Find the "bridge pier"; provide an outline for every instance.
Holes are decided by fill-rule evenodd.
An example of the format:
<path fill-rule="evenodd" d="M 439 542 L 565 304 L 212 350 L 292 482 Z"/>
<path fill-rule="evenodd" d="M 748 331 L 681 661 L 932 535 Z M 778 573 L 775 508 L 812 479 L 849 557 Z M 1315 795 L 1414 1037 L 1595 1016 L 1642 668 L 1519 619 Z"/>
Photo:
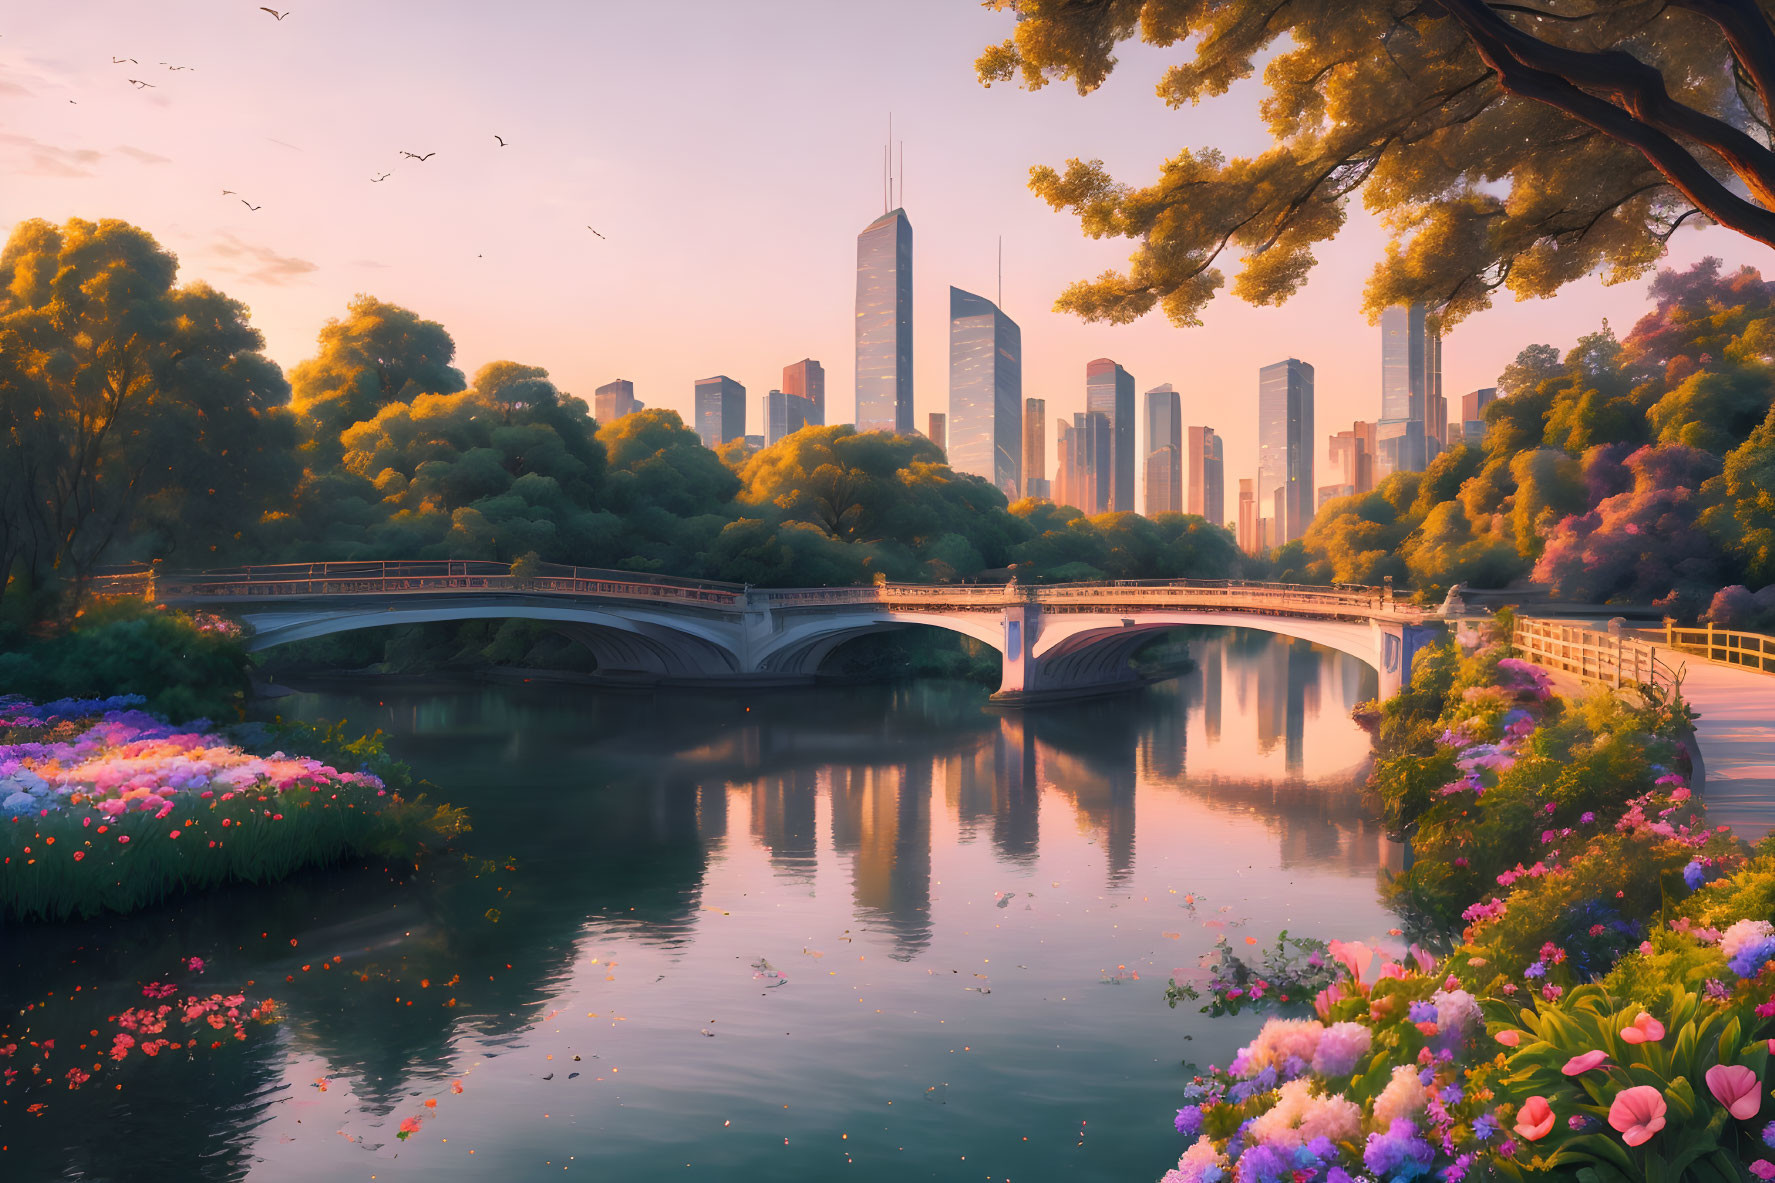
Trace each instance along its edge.
<path fill-rule="evenodd" d="M 1385 701 L 1410 681 L 1413 660 L 1418 651 L 1433 640 L 1441 631 L 1439 626 L 1390 621 L 1371 620 L 1370 626 L 1374 634 L 1376 657 L 1374 664 L 1379 676 L 1378 701 Z"/>

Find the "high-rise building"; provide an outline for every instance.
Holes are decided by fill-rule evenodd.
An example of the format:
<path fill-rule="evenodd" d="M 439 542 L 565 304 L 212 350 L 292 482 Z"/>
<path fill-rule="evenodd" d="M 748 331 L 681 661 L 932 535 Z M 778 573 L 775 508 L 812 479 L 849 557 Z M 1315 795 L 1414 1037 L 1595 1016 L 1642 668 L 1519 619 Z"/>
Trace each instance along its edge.
<path fill-rule="evenodd" d="M 712 449 L 731 440 L 745 436 L 745 387 L 724 374 L 695 382 L 695 411 L 696 429 L 704 445 Z"/>
<path fill-rule="evenodd" d="M 1467 445 L 1477 447 L 1482 443 L 1485 435 L 1485 409 L 1498 398 L 1496 387 L 1478 389 L 1462 395 L 1459 410 L 1462 429 L 1462 439 Z"/>
<path fill-rule="evenodd" d="M 1394 471 L 1421 472 L 1442 446 L 1442 429 L 1431 421 L 1436 403 L 1442 399 L 1440 335 L 1429 326 L 1425 307 L 1420 304 L 1390 306 L 1382 311 L 1382 394 L 1374 477 L 1377 482 Z M 1445 403 L 1441 417 L 1446 420 Z"/>
<path fill-rule="evenodd" d="M 1145 512 L 1147 516 L 1183 512 L 1183 447 L 1180 396 L 1167 382 L 1145 393 L 1146 439 Z"/>
<path fill-rule="evenodd" d="M 1351 428 L 1337 433 L 1328 438 L 1332 471 L 1339 479 L 1339 483 L 1351 485 L 1355 493 L 1366 493 L 1373 489 L 1375 481 L 1374 466 L 1377 436 L 1375 422 L 1356 421 Z"/>
<path fill-rule="evenodd" d="M 826 421 L 825 410 L 825 374 L 821 362 L 811 359 L 803 359 L 784 368 L 782 389 L 785 394 L 803 397 L 810 403 L 811 411 L 806 422 L 811 425 L 824 425 Z"/>
<path fill-rule="evenodd" d="M 927 436 L 939 449 L 947 454 L 947 417 L 945 413 L 931 412 L 928 417 L 928 427 Z"/>
<path fill-rule="evenodd" d="M 1078 507 L 1078 499 L 1073 486 L 1073 475 L 1076 467 L 1075 450 L 1077 443 L 1073 425 L 1065 420 L 1056 421 L 1057 434 L 1055 475 L 1053 479 L 1053 499 L 1056 504 Z"/>
<path fill-rule="evenodd" d="M 814 410 L 813 402 L 803 396 L 772 389 L 764 400 L 767 444 L 774 444 L 786 436 L 791 435 L 808 425 Z"/>
<path fill-rule="evenodd" d="M 1025 399 L 1024 410 L 1022 471 L 1025 497 L 1049 498 L 1046 463 L 1046 418 L 1045 399 L 1031 397 Z"/>
<path fill-rule="evenodd" d="M 913 433 L 912 256 L 912 229 L 903 209 L 892 210 L 874 221 L 859 234 L 856 299 L 856 396 L 855 425 L 859 431 L 883 430 L 903 434 Z"/>
<path fill-rule="evenodd" d="M 949 444 L 947 451 L 953 469 L 985 477 L 1013 500 L 1020 496 L 1023 441 L 1020 328 L 990 300 L 951 286 L 950 291 Z"/>
<path fill-rule="evenodd" d="M 1320 486 L 1318 490 L 1315 505 L 1315 511 L 1322 509 L 1327 502 L 1338 498 L 1355 495 L 1356 491 L 1353 485 L 1345 483 Z"/>
<path fill-rule="evenodd" d="M 1274 525 L 1260 529 L 1264 546 L 1281 546 L 1301 535 L 1314 514 L 1314 373 L 1311 365 L 1292 358 L 1260 368 L 1258 409 L 1259 462 L 1257 503 Z"/>
<path fill-rule="evenodd" d="M 1242 551 L 1252 554 L 1258 553 L 1259 547 L 1257 503 L 1253 479 L 1242 477 L 1239 481 L 1239 497 L 1237 527 L 1237 542 Z"/>
<path fill-rule="evenodd" d="M 601 425 L 611 423 L 642 408 L 643 404 L 635 399 L 633 381 L 619 379 L 596 388 L 594 395 L 594 418 Z"/>
<path fill-rule="evenodd" d="M 1089 513 L 1134 511 L 1136 474 L 1135 432 L 1135 385 L 1133 377 L 1112 359 L 1100 358 L 1087 363 L 1086 410 L 1091 417 L 1092 440 L 1089 450 L 1095 486 L 1095 507 L 1081 507 Z"/>
<path fill-rule="evenodd" d="M 1210 427 L 1192 425 L 1187 432 L 1190 473 L 1187 512 L 1217 523 L 1224 521 L 1224 458 L 1223 441 Z"/>

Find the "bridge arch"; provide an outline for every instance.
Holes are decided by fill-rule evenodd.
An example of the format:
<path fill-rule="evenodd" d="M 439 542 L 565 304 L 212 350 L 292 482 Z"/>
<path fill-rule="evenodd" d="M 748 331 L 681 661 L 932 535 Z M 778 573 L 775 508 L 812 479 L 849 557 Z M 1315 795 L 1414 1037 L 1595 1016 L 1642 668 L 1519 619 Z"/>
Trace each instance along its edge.
<path fill-rule="evenodd" d="M 244 610 L 239 616 L 254 629 L 247 646 L 253 651 L 345 632 L 401 625 L 473 620 L 518 619 L 545 622 L 592 653 L 600 669 L 615 672 L 643 672 L 665 677 L 694 678 L 731 676 L 743 670 L 736 643 L 738 626 L 673 617 L 657 620 L 654 613 L 626 609 L 620 613 L 569 602 L 527 601 L 504 597 L 465 601 L 465 597 L 451 596 L 447 602 L 424 602 L 301 609 L 283 606 Z"/>
<path fill-rule="evenodd" d="M 835 617 L 825 616 L 789 620 L 779 632 L 753 650 L 753 661 L 760 672 L 812 677 L 826 657 L 845 642 L 868 634 L 919 626 L 942 629 L 983 643 L 1004 655 L 1005 631 L 1001 613 L 934 613 L 878 610 Z"/>

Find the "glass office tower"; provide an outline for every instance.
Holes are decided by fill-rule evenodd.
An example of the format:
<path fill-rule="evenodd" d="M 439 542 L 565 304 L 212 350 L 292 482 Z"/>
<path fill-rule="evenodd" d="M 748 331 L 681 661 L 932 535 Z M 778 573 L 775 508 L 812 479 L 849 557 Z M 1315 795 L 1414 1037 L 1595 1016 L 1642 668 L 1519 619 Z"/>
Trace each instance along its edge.
<path fill-rule="evenodd" d="M 695 411 L 696 429 L 704 445 L 712 449 L 731 440 L 745 436 L 745 387 L 724 374 L 695 382 Z"/>
<path fill-rule="evenodd" d="M 811 359 L 803 359 L 784 368 L 782 390 L 785 395 L 799 396 L 807 399 L 811 407 L 806 423 L 813 425 L 825 425 L 825 374 L 821 362 Z"/>
<path fill-rule="evenodd" d="M 1168 382 L 1145 393 L 1146 415 L 1146 465 L 1145 514 L 1183 512 L 1183 458 L 1180 396 Z M 1161 474 L 1155 472 L 1155 460 L 1164 455 Z"/>
<path fill-rule="evenodd" d="M 1260 523 L 1261 545 L 1278 547 L 1302 535 L 1314 512 L 1314 479 L 1313 366 L 1292 358 L 1260 368 L 1258 411 L 1259 459 L 1256 501 L 1262 516 L 1273 520 L 1266 528 Z"/>
<path fill-rule="evenodd" d="M 947 452 L 951 468 L 988 478 L 1013 501 L 1020 496 L 1023 442 L 1020 328 L 991 301 L 958 288 L 950 287 L 950 341 L 948 445 Z"/>
<path fill-rule="evenodd" d="M 1087 363 L 1086 403 L 1092 436 L 1088 449 L 1095 489 L 1095 506 L 1081 508 L 1089 512 L 1134 511 L 1136 478 L 1135 433 L 1135 393 L 1133 377 L 1112 359 L 1100 358 Z"/>
<path fill-rule="evenodd" d="M 913 433 L 912 324 L 912 231 L 904 210 L 896 209 L 875 220 L 859 234 L 856 299 L 856 395 L 855 424 L 859 431 L 883 430 L 905 434 Z"/>

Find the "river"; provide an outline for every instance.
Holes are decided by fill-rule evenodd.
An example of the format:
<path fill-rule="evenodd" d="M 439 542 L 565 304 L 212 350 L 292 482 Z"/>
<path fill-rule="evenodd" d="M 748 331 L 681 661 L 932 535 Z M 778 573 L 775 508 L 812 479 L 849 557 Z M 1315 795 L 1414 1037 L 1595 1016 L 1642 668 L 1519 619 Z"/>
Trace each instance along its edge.
<path fill-rule="evenodd" d="M 1374 692 L 1374 674 L 1343 655 L 1257 633 L 1204 633 L 1190 674 L 1118 697 L 1011 714 L 991 709 L 982 686 L 935 681 L 738 695 L 628 695 L 553 684 L 330 682 L 274 702 L 283 714 L 384 729 L 394 752 L 474 818 L 462 850 L 401 876 L 380 865 L 319 871 L 279 884 L 197 896 L 127 918 L 2 932 L 0 1004 L 71 1030 L 140 1001 L 140 987 L 188 956 L 203 957 L 206 987 L 276 996 L 287 1019 L 240 1044 L 192 1059 L 136 1057 L 81 1089 L 0 1090 L 0 1175 L 9 1180 L 482 1180 L 598 1179 L 1147 1181 L 1182 1149 L 1169 1121 L 1191 1062 L 1223 1061 L 1260 1020 L 1212 1019 L 1162 1001 L 1172 969 L 1193 966 L 1219 937 L 1270 943 L 1278 930 L 1349 939 L 1380 937 L 1394 921 L 1377 900 L 1376 871 L 1393 856 L 1358 794 L 1368 748 L 1348 709 Z"/>

